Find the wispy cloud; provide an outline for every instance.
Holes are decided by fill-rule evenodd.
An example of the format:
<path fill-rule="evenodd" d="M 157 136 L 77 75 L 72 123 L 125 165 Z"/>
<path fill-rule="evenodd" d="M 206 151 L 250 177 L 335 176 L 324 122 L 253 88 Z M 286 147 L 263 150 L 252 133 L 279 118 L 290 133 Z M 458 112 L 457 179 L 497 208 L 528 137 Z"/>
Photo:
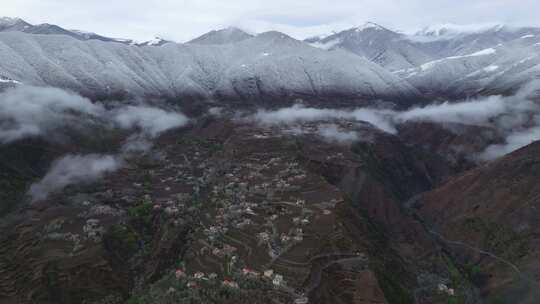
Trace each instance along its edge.
<path fill-rule="evenodd" d="M 144 106 L 126 106 L 128 107 L 123 107 L 115 111 L 114 116 L 114 121 L 118 123 L 124 129 L 137 128 L 150 136 L 154 137 L 167 130 L 185 125 L 189 120 L 186 116 L 180 113 L 171 112 L 167 112 L 161 109 Z"/>
<path fill-rule="evenodd" d="M 88 155 L 68 155 L 63 157 L 52 164 L 51 168 L 44 178 L 31 186 L 28 193 L 34 201 L 45 199 L 49 194 L 62 189 L 70 185 L 93 182 L 103 177 L 106 173 L 115 171 L 121 166 L 122 162 L 120 158 L 110 155 L 101 155 L 92 154 Z"/>

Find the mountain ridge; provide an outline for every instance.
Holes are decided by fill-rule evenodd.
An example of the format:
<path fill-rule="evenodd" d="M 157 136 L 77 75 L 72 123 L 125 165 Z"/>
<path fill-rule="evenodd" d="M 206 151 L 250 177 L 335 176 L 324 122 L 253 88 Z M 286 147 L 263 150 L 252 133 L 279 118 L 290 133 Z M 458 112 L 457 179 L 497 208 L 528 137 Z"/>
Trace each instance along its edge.
<path fill-rule="evenodd" d="M 377 65 L 347 53 L 330 53 L 311 47 L 279 32 L 269 32 L 232 44 L 221 45 L 177 44 L 171 43 L 156 47 L 144 46 L 140 47 L 94 40 L 82 41 L 63 35 L 38 35 L 12 32 L 0 34 L 0 58 L 5 58 L 0 64 L 0 76 L 29 85 L 52 86 L 74 90 L 86 95 L 98 92 L 110 96 L 121 95 L 167 97 L 173 98 L 186 97 L 251 100 L 274 96 L 289 99 L 306 97 L 339 96 L 363 100 L 385 99 L 395 97 L 410 99 L 420 97 L 414 88 Z"/>
<path fill-rule="evenodd" d="M 338 89 L 342 85 L 334 81 L 333 87 L 318 88 L 314 85 L 328 67 L 311 57 L 313 68 L 319 69 L 315 74 L 298 72 L 298 77 L 306 80 L 301 90 L 288 83 L 284 89 L 271 85 L 270 96 L 279 91 L 279 96 L 291 95 L 313 97 L 324 91 L 334 91 L 331 96 L 340 91 L 352 98 L 366 99 L 411 96 L 410 91 L 416 90 L 430 98 L 462 99 L 473 96 L 495 94 L 508 94 L 535 78 L 540 77 L 540 60 L 534 55 L 540 46 L 540 28 L 530 27 L 514 27 L 503 25 L 464 26 L 443 24 L 429 27 L 412 34 L 395 31 L 373 22 L 367 23 L 328 35 L 317 36 L 301 41 L 279 32 L 271 31 L 254 35 L 235 27 L 211 31 L 183 44 L 179 44 L 160 38 L 141 43 L 126 39 L 117 39 L 77 30 L 68 30 L 52 24 L 32 25 L 19 18 L 3 17 L 0 22 L 0 32 L 20 32 L 30 35 L 68 36 L 79 41 L 93 43 L 97 41 L 140 47 L 140 52 L 127 49 L 118 58 L 125 56 L 145 57 L 150 61 L 136 59 L 151 73 L 143 75 L 140 65 L 135 72 L 128 72 L 130 64 L 123 64 L 123 73 L 130 73 L 130 85 L 119 83 L 119 77 L 92 75 L 91 69 L 78 76 L 66 76 L 76 90 L 98 88 L 101 95 L 124 95 L 128 92 L 153 96 L 178 96 L 178 90 L 186 91 L 184 96 L 196 96 L 237 98 L 242 91 L 260 92 L 247 94 L 248 98 L 260 97 L 265 88 L 256 83 L 262 78 L 269 76 L 258 70 L 259 75 L 251 75 L 243 80 L 240 91 L 235 93 L 236 89 L 216 90 L 218 78 L 243 74 L 236 68 L 224 68 L 239 59 L 229 53 L 238 46 L 246 45 L 246 41 L 258 41 L 267 45 L 258 55 L 251 53 L 247 61 L 257 61 L 257 66 L 267 64 L 273 48 L 294 47 L 297 52 L 333 58 L 341 56 L 334 51 L 347 52 L 361 58 L 347 56 L 348 60 L 355 63 L 359 70 L 374 69 L 366 66 L 366 60 L 383 68 L 388 74 L 377 68 L 377 72 L 370 77 L 362 76 L 368 84 L 383 73 L 386 84 L 404 89 L 403 94 L 386 94 L 353 80 L 344 81 L 365 88 L 360 90 Z M 145 47 L 164 47 L 170 44 L 176 45 L 185 55 L 171 53 L 170 56 L 187 56 L 196 61 L 179 69 L 190 68 L 192 75 L 163 76 L 162 67 L 155 68 L 155 53 L 165 54 L 175 47 L 155 52 L 148 52 Z M 22 72 L 8 69 L 5 62 L 0 77 L 22 83 L 45 85 L 49 82 L 34 76 L 24 76 Z M 49 58 L 43 58 L 43 62 L 35 62 L 31 67 L 26 63 L 20 63 L 28 72 L 40 66 L 54 67 Z M 332 70 L 348 70 L 347 63 L 335 58 Z M 490 49 L 497 52 L 488 56 L 469 56 Z M 327 55 L 309 50 L 306 45 L 327 51 Z M 243 67 L 246 63 L 241 62 L 236 65 L 249 74 L 251 70 Z M 202 56 L 187 55 L 201 49 Z M 97 78 L 108 79 L 108 84 L 101 83 Z M 50 37 L 37 39 L 41 41 L 58 39 Z M 134 59 L 128 58 L 110 60 L 111 62 Z M 0 86 L 11 85 L 15 82 L 3 82 Z M 189 63 L 179 60 L 176 64 L 183 65 Z M 345 78 L 352 77 L 351 70 Z M 294 66 L 303 66 L 299 61 Z M 93 58 L 98 62 L 106 60 Z M 90 82 L 81 79 L 95 79 Z M 219 77 L 213 72 L 220 71 Z M 160 81 L 154 78 L 159 74 Z M 47 72 L 38 70 L 37 74 Z M 3 61 L 17 60 L 9 58 Z"/>

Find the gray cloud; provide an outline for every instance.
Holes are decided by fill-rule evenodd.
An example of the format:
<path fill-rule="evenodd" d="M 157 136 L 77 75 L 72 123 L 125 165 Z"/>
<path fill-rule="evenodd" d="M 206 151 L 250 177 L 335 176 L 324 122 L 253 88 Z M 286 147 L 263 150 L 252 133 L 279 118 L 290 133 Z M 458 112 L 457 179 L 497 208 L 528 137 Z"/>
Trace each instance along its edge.
<path fill-rule="evenodd" d="M 179 41 L 185 41 L 212 29 L 234 25 L 258 32 L 270 30 L 283 31 L 299 38 L 346 28 L 359 25 L 367 21 L 374 21 L 391 28 L 402 29 L 416 28 L 435 23 L 457 23 L 462 24 L 499 22 L 538 25 L 537 13 L 540 9 L 540 2 L 531 0 L 522 0 L 518 3 L 505 0 L 473 0 L 469 1 L 457 0 L 411 0 L 407 1 L 391 0 L 341 0 L 332 4 L 324 0 L 299 0 L 295 1 L 277 0 L 272 1 L 248 0 L 221 1 L 217 0 L 162 0 L 158 1 L 136 0 L 119 0 L 115 1 L 95 0 L 91 1 L 75 0 L 18 0 L 2 2 L 2 14 L 23 17 L 34 23 L 45 22 L 55 23 L 70 28 L 95 31 L 102 34 L 144 40 L 150 39 L 155 35 Z"/>
<path fill-rule="evenodd" d="M 122 161 L 120 158 L 110 155 L 101 155 L 92 154 L 88 155 L 67 155 L 56 161 L 52 164 L 51 168 L 44 178 L 31 186 L 28 193 L 34 201 L 45 199 L 49 194 L 62 189 L 70 185 L 92 182 L 101 178 L 107 173 L 117 170 L 121 165 Z"/>

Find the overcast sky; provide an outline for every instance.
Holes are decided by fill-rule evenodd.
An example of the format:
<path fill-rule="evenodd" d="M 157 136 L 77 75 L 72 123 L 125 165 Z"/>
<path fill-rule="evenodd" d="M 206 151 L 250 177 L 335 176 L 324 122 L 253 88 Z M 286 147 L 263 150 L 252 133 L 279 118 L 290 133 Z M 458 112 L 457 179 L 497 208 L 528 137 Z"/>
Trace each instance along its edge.
<path fill-rule="evenodd" d="M 540 0 L 263 0 L 18 0 L 12 1 L 0 0 L 0 15 L 12 17 L 20 17 L 31 23 L 51 23 L 60 25 L 69 29 L 78 29 L 90 31 L 109 36 L 142 40 L 147 40 L 157 36 L 181 42 L 191 39 L 210 30 L 230 26 L 236 26 L 252 32 L 260 32 L 270 30 L 282 31 L 296 38 L 301 38 L 360 25 L 369 20 L 391 28 L 409 31 L 426 25 L 445 23 L 467 24 L 490 23 L 503 23 L 519 25 L 540 25 Z"/>

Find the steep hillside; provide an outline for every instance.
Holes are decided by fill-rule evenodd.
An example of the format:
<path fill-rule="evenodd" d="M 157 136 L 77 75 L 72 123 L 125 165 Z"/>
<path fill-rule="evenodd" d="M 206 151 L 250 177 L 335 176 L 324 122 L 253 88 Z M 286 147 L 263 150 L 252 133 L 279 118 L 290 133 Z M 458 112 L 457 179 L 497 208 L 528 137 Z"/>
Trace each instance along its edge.
<path fill-rule="evenodd" d="M 484 296 L 494 301 L 498 299 L 502 303 L 534 303 L 538 298 L 539 271 L 538 264 L 539 253 L 538 240 L 540 215 L 538 211 L 538 188 L 540 143 L 536 142 L 531 145 L 521 149 L 496 161 L 477 168 L 451 180 L 441 187 L 424 195 L 414 203 L 419 212 L 425 219 L 432 232 L 460 261 L 477 285 L 481 286 Z"/>

